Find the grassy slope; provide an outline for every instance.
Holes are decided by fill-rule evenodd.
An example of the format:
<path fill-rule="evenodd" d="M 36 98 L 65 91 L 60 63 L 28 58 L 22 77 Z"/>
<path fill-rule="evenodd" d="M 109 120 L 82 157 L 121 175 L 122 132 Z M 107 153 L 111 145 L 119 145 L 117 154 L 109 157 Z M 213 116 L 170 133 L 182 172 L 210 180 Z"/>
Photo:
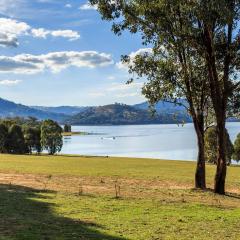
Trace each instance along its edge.
<path fill-rule="evenodd" d="M 106 239 L 111 240 L 124 239 L 145 240 L 168 239 L 240 239 L 239 221 L 240 217 L 240 180 L 240 167 L 229 167 L 227 190 L 235 193 L 228 196 L 217 196 L 210 192 L 200 192 L 192 189 L 195 164 L 191 162 L 165 161 L 142 159 L 112 158 L 64 156 L 51 157 L 47 156 L 16 156 L 0 155 L 0 216 L 0 239 L 88 239 L 99 240 Z M 214 166 L 207 166 L 208 182 L 210 188 L 213 181 Z M 121 199 L 115 199 L 115 183 L 121 187 Z"/>

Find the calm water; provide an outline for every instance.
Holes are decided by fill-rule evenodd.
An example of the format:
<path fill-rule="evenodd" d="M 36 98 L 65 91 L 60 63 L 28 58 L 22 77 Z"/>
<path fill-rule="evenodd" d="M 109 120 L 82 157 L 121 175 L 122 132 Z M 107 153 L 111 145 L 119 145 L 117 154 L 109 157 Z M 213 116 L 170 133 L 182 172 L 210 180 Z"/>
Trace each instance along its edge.
<path fill-rule="evenodd" d="M 148 125 L 114 126 L 78 126 L 72 127 L 73 131 L 83 131 L 91 133 L 95 133 L 95 135 L 79 136 L 65 137 L 62 153 L 101 156 L 115 156 L 138 157 L 184 160 L 195 160 L 197 156 L 196 139 L 194 129 L 192 124 L 187 124 L 183 126 L 172 124 L 170 125 Z M 227 127 L 232 140 L 236 139 L 236 134 L 240 133 L 240 123 L 228 123 Z"/>

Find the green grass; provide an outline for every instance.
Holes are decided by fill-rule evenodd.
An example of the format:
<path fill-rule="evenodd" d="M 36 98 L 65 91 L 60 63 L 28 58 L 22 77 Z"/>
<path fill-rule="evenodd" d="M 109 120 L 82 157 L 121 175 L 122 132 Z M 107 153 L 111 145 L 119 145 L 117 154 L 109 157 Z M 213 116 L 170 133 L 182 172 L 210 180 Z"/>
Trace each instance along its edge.
<path fill-rule="evenodd" d="M 0 155 L 0 216 L 0 240 L 51 239 L 122 240 L 193 239 L 240 239 L 239 221 L 240 217 L 240 168 L 235 166 L 228 168 L 227 190 L 234 193 L 227 196 L 218 196 L 209 191 L 202 192 L 192 189 L 195 166 L 195 162 L 166 161 L 143 159 L 66 156 L 26 156 Z M 207 165 L 208 186 L 212 188 L 215 166 Z M 114 187 L 116 182 L 121 188 L 121 197 L 116 200 Z"/>

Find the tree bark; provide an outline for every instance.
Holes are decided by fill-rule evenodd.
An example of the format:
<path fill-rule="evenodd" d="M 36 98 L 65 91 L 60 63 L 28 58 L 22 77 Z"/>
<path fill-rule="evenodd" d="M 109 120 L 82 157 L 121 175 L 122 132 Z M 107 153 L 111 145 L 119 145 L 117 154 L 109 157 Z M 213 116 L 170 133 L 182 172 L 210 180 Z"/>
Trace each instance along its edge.
<path fill-rule="evenodd" d="M 194 124 L 195 130 L 197 134 L 198 152 L 197 164 L 195 174 L 195 188 L 204 189 L 206 188 L 206 184 L 205 167 L 205 152 L 204 133 L 204 124 L 203 115 L 197 116 L 198 119 L 194 120 Z"/>
<path fill-rule="evenodd" d="M 195 188 L 205 189 L 206 188 L 205 171 L 205 163 L 204 148 L 204 144 L 203 139 L 198 137 L 198 152 L 197 165 L 195 175 Z"/>
<path fill-rule="evenodd" d="M 217 126 L 218 146 L 218 151 L 217 168 L 215 178 L 214 188 L 214 192 L 220 194 L 225 194 L 225 180 L 227 171 L 226 158 L 226 146 L 225 139 L 226 141 L 225 132 L 225 118 L 223 117 L 217 120 Z"/>
<path fill-rule="evenodd" d="M 211 94 L 211 98 L 216 118 L 217 125 L 218 151 L 217 164 L 217 168 L 215 176 L 214 188 L 214 192 L 220 194 L 225 194 L 225 181 L 227 169 L 226 164 L 226 156 L 225 131 L 226 113 L 226 109 L 228 97 L 226 93 L 227 92 L 228 72 L 229 67 L 228 65 L 224 71 L 224 87 L 223 89 L 222 84 L 218 77 L 216 66 L 216 60 L 214 52 L 213 43 L 213 34 L 211 31 L 209 26 L 205 25 L 204 30 L 204 38 L 206 49 L 206 60 L 208 67 L 209 79 Z"/>

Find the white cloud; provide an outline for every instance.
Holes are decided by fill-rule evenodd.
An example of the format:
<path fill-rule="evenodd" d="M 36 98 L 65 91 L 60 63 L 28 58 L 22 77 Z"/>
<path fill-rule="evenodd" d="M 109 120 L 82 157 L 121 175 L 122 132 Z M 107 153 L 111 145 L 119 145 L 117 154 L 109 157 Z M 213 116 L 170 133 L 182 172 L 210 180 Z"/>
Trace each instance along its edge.
<path fill-rule="evenodd" d="M 72 5 L 70 4 L 66 4 L 65 7 L 68 8 L 72 8 Z"/>
<path fill-rule="evenodd" d="M 54 30 L 56 31 L 51 31 L 50 34 L 55 37 L 60 37 L 69 38 L 71 41 L 76 40 L 80 38 L 80 34 L 78 32 L 70 30 Z"/>
<path fill-rule="evenodd" d="M 17 47 L 19 44 L 17 39 L 14 35 L 8 34 L 0 33 L 0 46 L 4 47 L 8 46 L 6 47 Z"/>
<path fill-rule="evenodd" d="M 96 10 L 97 8 L 97 6 L 96 5 L 92 5 L 88 2 L 86 2 L 86 3 L 80 6 L 79 9 L 82 10 Z"/>
<path fill-rule="evenodd" d="M 46 38 L 49 33 L 49 31 L 48 31 L 43 28 L 39 28 L 37 29 L 32 29 L 31 32 L 33 36 L 33 37 L 42 38 Z"/>
<path fill-rule="evenodd" d="M 23 35 L 27 35 L 30 28 L 31 27 L 27 24 L 23 22 L 19 22 L 15 20 L 11 19 L 4 18 L 0 18 L 0 46 L 9 47 L 14 47 L 18 46 L 18 42 L 17 37 Z"/>
<path fill-rule="evenodd" d="M 127 70 L 129 66 L 130 66 L 134 64 L 134 60 L 136 56 L 141 55 L 148 54 L 152 54 L 152 48 L 142 48 L 140 49 L 135 52 L 131 52 L 129 55 L 130 59 L 130 63 L 128 64 L 120 62 L 116 63 L 117 68 L 125 70 Z"/>
<path fill-rule="evenodd" d="M 8 18 L 0 18 L 0 46 L 4 46 L 7 47 L 11 46 L 14 47 L 18 46 L 18 37 L 23 35 L 26 36 L 30 35 L 34 37 L 42 38 L 46 38 L 48 36 L 57 37 L 61 37 L 69 39 L 71 41 L 76 40 L 80 38 L 80 34 L 76 31 L 70 30 L 49 30 L 42 28 L 33 28 L 27 24 L 27 23 Z M 1 4 L 0 7 L 1 9 Z"/>
<path fill-rule="evenodd" d="M 113 64 L 113 61 L 111 55 L 104 53 L 99 53 L 95 51 L 84 51 L 80 52 L 72 51 L 66 51 L 64 52 L 53 52 L 43 55 L 20 54 L 13 57 L 0 56 L 0 72 L 6 72 L 18 74 L 33 74 L 45 71 L 45 70 L 49 70 L 53 72 L 58 72 L 62 70 L 72 66 L 80 68 L 85 67 L 89 68 L 102 67 L 107 66 Z"/>
<path fill-rule="evenodd" d="M 19 84 L 19 83 L 23 81 L 19 80 L 9 80 L 5 79 L 7 80 L 0 80 L 0 85 L 9 86 L 11 86 Z"/>
<path fill-rule="evenodd" d="M 45 38 L 50 35 L 54 37 L 60 37 L 67 38 L 71 41 L 72 41 L 76 40 L 80 38 L 80 34 L 78 32 L 70 30 L 55 30 L 53 31 L 47 30 L 43 28 L 38 28 L 40 29 L 32 29 L 31 31 L 33 36 L 37 38 Z"/>
<path fill-rule="evenodd" d="M 117 78 L 114 76 L 108 76 L 107 79 L 110 80 L 115 80 Z"/>
<path fill-rule="evenodd" d="M 0 18 L 0 31 L 1 33 L 5 33 L 17 35 L 22 35 L 27 34 L 30 27 L 27 23 L 23 22 L 20 22 L 16 20 L 7 18 Z"/>

